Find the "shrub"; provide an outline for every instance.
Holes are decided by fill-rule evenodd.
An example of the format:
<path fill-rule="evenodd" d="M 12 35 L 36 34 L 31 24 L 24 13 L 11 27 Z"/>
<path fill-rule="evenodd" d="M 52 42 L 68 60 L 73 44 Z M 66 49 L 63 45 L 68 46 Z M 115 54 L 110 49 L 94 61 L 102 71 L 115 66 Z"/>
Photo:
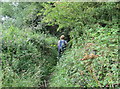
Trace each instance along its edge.
<path fill-rule="evenodd" d="M 77 38 L 76 43 L 77 41 L 76 45 L 73 45 L 72 49 L 66 52 L 60 60 L 60 62 L 56 67 L 55 71 L 54 71 L 50 81 L 50 87 L 56 86 L 57 87 L 95 87 L 99 87 L 108 86 L 112 87 L 115 85 L 113 84 L 118 84 L 118 67 L 119 69 L 118 62 L 118 52 L 117 54 L 118 48 L 118 28 L 114 28 L 101 27 L 97 28 L 93 28 L 89 29 L 86 31 L 86 35 L 80 36 L 82 37 Z M 96 44 L 92 49 L 94 48 L 95 49 L 98 51 L 97 54 L 102 55 L 104 55 L 93 60 L 91 59 L 83 61 L 77 60 L 82 58 L 84 53 L 86 52 L 83 47 L 84 47 L 86 42 L 87 43 L 90 42 Z M 80 40 L 84 38 L 84 42 Z"/>
<path fill-rule="evenodd" d="M 3 78 L 3 86 L 15 87 L 19 86 L 20 87 L 26 87 L 39 86 L 42 81 L 41 79 L 52 71 L 49 70 L 55 65 L 56 61 L 55 59 L 57 55 L 54 51 L 57 49 L 55 48 L 51 48 L 48 46 L 54 43 L 50 43 L 46 40 L 48 39 L 46 35 L 45 37 L 45 34 L 32 32 L 33 31 L 28 29 L 22 30 L 21 30 L 15 27 L 11 27 L 7 30 L 3 30 L 3 35 L 4 33 L 2 40 L 2 57 L 3 69 L 2 67 L 4 77 Z M 53 42 L 55 42 L 54 39 Z"/>

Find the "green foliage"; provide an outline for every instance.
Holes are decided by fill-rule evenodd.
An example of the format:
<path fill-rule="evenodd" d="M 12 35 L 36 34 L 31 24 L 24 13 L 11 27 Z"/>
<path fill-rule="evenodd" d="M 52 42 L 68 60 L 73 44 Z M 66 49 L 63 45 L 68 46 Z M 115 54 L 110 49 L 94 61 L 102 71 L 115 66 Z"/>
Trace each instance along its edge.
<path fill-rule="evenodd" d="M 2 61 L 2 71 L 0 71 L 0 81 L 2 78 L 2 86 L 0 83 L 0 87 L 26 87 L 43 86 L 42 83 L 46 80 L 50 78 L 49 85 L 51 87 L 102 87 L 108 85 L 111 87 L 115 84 L 118 84 L 118 67 L 119 69 L 118 62 L 118 31 L 118 20 L 120 4 L 116 2 L 105 3 L 101 2 L 102 3 L 94 2 L 95 3 L 87 2 L 48 2 L 40 3 L 30 2 L 26 3 L 20 2 L 19 3 L 15 2 L 10 2 L 8 3 L 0 3 L 0 8 L 2 17 L 6 17 L 6 19 L 0 21 L 3 23 L 2 34 L 2 54 L 0 54 Z M 70 36 L 69 42 L 67 48 L 67 49 L 56 65 L 57 59 L 56 60 L 57 54 L 57 38 L 62 34 Z M 96 44 L 89 49 L 93 50 L 93 49 L 97 50 L 97 54 L 102 56 L 92 60 L 87 60 L 83 61 L 77 60 L 83 58 L 83 54 L 86 53 L 84 48 L 86 43 L 90 43 L 88 42 Z M 49 32 L 53 33 L 51 36 Z M 86 52 L 89 53 L 89 51 Z"/>
<path fill-rule="evenodd" d="M 1 63 L 0 65 L 0 81 L 2 81 L 3 74 L 2 74 Z M 0 88 L 2 88 L 2 82 L 0 82 Z"/>
<path fill-rule="evenodd" d="M 51 78 L 50 82 L 50 86 L 53 87 L 53 86 L 60 87 L 69 87 L 67 86 L 76 87 L 102 87 L 108 85 L 112 87 L 114 84 L 118 84 L 118 67 L 119 69 L 118 62 L 118 27 L 114 28 L 114 25 L 113 28 L 102 27 L 87 29 L 86 31 L 86 35 L 84 35 L 78 38 L 76 42 L 77 42 L 75 46 L 74 44 L 73 47 L 71 50 L 66 51 L 65 55 L 60 59 L 60 63 L 57 65 L 55 70 Z M 93 48 L 98 51 L 97 54 L 102 56 L 92 60 L 93 59 L 91 59 L 83 61 L 78 60 L 81 59 L 86 51 L 82 48 L 86 45 L 84 44 L 87 43 L 90 42 L 96 44 Z M 81 41 L 82 38 L 84 38 L 84 41 Z M 94 40 L 93 38 L 94 36 Z"/>
<path fill-rule="evenodd" d="M 38 34 L 29 29 L 27 29 L 21 30 L 15 27 L 11 27 L 7 30 L 3 30 L 2 34 L 3 33 L 4 34 L 2 39 L 3 43 L 2 48 L 2 54 L 3 72 L 3 86 L 20 87 L 27 87 L 38 86 L 41 82 L 42 77 L 43 77 L 50 73 L 51 72 L 51 68 L 55 65 L 56 61 L 56 47 L 51 47 L 49 46 L 56 42 L 56 39 L 49 36 L 47 36 L 44 34 Z M 49 40 L 51 37 L 52 41 L 50 44 L 48 40 Z"/>
<path fill-rule="evenodd" d="M 54 87 L 52 86 L 61 87 L 69 87 L 67 86 L 74 87 L 99 87 L 108 85 L 112 87 L 116 82 L 118 85 L 118 52 L 118 24 L 118 20 L 117 22 L 118 16 L 118 3 L 65 3 L 57 2 L 53 4 L 55 5 L 54 9 L 51 5 L 46 5 L 45 8 L 46 8 L 45 15 L 47 15 L 44 19 L 44 21 L 48 23 L 49 25 L 58 24 L 59 26 L 58 31 L 63 29 L 64 28 L 72 28 L 70 29 L 72 30 L 67 33 L 69 34 L 71 39 L 69 43 L 70 44 L 72 44 L 72 49 L 67 51 L 66 54 L 60 60 L 60 62 L 56 67 L 54 72 L 51 78 L 49 86 Z M 96 44 L 93 48 L 98 51 L 97 55 L 105 55 L 96 59 L 83 61 L 77 60 L 82 58 L 84 53 L 85 53 L 85 49 L 83 49 L 86 43 L 90 43 L 88 42 Z M 68 31 L 68 29 L 65 30 Z"/>
<path fill-rule="evenodd" d="M 40 14 L 38 17 L 38 13 L 40 13 L 39 9 L 40 11 L 42 8 L 41 4 L 43 3 L 39 3 L 23 2 L 18 2 L 20 3 L 16 2 L 10 2 L 4 3 L 4 1 L 1 5 L 2 14 L 0 14 L 4 17 L 8 16 L 7 17 L 3 22 L 4 26 L 3 25 L 4 29 L 8 29 L 12 24 L 13 27 L 13 25 L 20 28 L 26 27 L 30 27 L 33 28 L 38 25 L 38 23 L 42 22 L 41 21 L 41 19 Z"/>
<path fill-rule="evenodd" d="M 100 3 L 94 2 L 96 3 L 84 2 L 78 2 L 80 3 L 75 2 L 71 3 L 72 2 L 56 2 L 52 3 L 47 3 L 43 4 L 44 8 L 45 8 L 44 15 L 46 15 L 43 20 L 43 22 L 47 23 L 49 25 L 57 25 L 59 26 L 57 30 L 57 31 L 61 33 L 63 31 L 68 32 L 64 35 L 68 35 L 69 34 L 71 38 L 71 42 L 72 44 L 76 44 L 76 39 L 81 36 L 84 35 L 85 35 L 85 31 L 90 28 L 95 24 L 100 24 L 101 26 L 105 24 L 112 24 L 111 22 L 112 20 L 114 24 L 118 22 L 119 10 L 118 12 L 119 6 L 119 4 L 117 3 Z M 67 28 L 69 29 L 66 29 Z M 64 29 L 66 30 L 63 30 Z"/>

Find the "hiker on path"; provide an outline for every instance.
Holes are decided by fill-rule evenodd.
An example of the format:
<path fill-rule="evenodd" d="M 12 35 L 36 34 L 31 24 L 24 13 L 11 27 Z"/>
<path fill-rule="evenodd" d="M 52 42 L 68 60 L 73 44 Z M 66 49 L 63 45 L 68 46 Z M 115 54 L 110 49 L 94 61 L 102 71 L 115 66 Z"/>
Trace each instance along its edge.
<path fill-rule="evenodd" d="M 58 57 L 62 57 L 61 56 L 65 49 L 67 44 L 67 41 L 63 39 L 65 39 L 65 37 L 66 36 L 62 35 L 61 34 L 60 39 L 58 42 Z"/>

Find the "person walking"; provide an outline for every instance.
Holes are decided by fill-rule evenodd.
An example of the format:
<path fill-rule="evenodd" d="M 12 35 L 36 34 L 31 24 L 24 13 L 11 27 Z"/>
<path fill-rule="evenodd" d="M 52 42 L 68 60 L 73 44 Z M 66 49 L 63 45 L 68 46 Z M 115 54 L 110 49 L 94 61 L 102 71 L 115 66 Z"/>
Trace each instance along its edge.
<path fill-rule="evenodd" d="M 66 36 L 62 35 L 61 34 L 60 39 L 58 42 L 58 57 L 60 58 L 64 52 L 65 48 L 66 48 L 67 42 L 65 39 L 65 37 Z"/>

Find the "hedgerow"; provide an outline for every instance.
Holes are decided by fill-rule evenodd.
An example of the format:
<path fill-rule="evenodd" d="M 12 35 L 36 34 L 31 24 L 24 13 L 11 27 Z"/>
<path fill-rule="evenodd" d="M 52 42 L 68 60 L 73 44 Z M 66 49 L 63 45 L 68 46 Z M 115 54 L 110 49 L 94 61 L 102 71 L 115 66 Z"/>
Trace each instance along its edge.
<path fill-rule="evenodd" d="M 32 30 L 28 29 L 20 30 L 19 28 L 11 26 L 8 30 L 3 30 L 2 34 L 3 33 L 4 34 L 2 38 L 2 64 L 3 82 L 3 87 L 9 86 L 10 87 L 29 87 L 38 86 L 41 84 L 42 80 L 43 77 L 47 75 L 52 71 L 51 69 L 56 63 L 56 59 L 55 61 L 57 54 L 56 49 L 56 41 L 55 37 L 54 39 L 50 36 L 46 36 L 45 34 L 32 32 Z M 52 38 L 52 42 L 48 42 L 51 41 Z M 55 46 L 51 46 L 51 45 L 55 45 Z"/>

